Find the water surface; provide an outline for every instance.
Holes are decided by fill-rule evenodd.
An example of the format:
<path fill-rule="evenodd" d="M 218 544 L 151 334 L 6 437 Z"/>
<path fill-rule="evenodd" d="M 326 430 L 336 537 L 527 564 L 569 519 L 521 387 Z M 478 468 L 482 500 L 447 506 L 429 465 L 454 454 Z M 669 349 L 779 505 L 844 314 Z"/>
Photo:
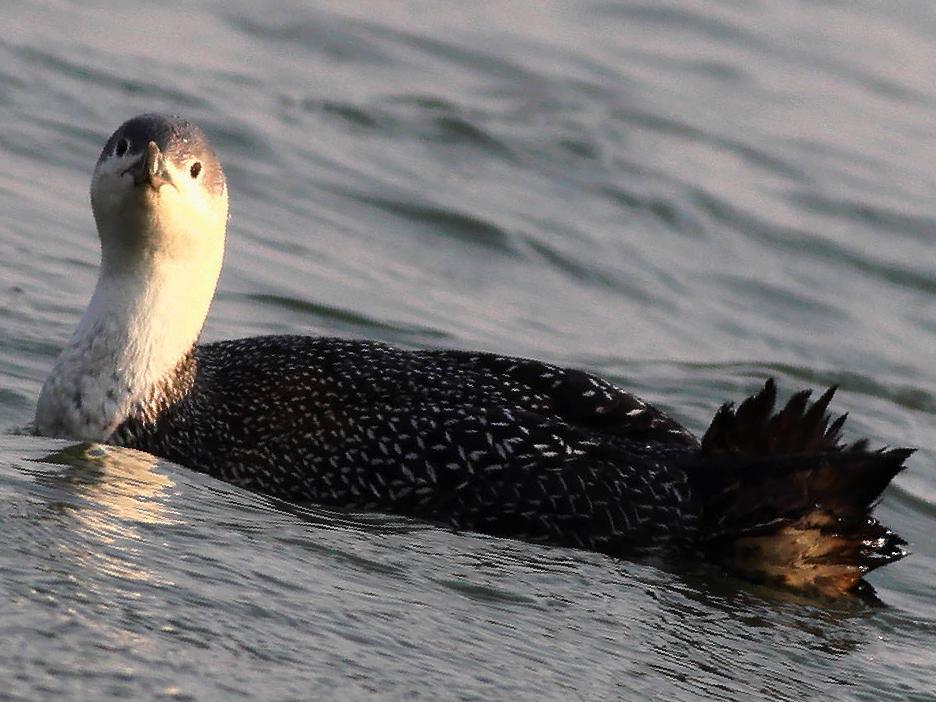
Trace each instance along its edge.
<path fill-rule="evenodd" d="M 934 440 L 936 304 L 934 259 L 936 164 L 936 10 L 931 3 L 672 0 L 660 2 L 282 3 L 273 8 L 245 2 L 126 4 L 9 0 L 0 12 L 0 420 L 0 592 L 0 695 L 13 699 L 135 697 L 281 699 L 749 699 L 933 699 L 936 492 Z M 617 561 L 591 554 L 461 534 L 395 517 L 344 513 L 279 503 L 141 454 L 15 435 L 30 421 L 41 382 L 82 311 L 95 281 L 98 251 L 87 195 L 89 174 L 105 138 L 122 120 L 142 111 L 177 111 L 200 123 L 214 141 L 228 175 L 232 199 L 227 259 L 204 339 L 282 332 L 370 337 L 412 347 L 449 346 L 527 355 L 597 371 L 648 398 L 700 433 L 721 401 L 742 398 L 772 374 L 784 390 L 837 383 L 836 408 L 850 412 L 848 437 L 921 448 L 879 506 L 882 519 L 911 541 L 912 557 L 871 577 L 887 608 L 809 602 L 726 579 L 710 569 Z"/>

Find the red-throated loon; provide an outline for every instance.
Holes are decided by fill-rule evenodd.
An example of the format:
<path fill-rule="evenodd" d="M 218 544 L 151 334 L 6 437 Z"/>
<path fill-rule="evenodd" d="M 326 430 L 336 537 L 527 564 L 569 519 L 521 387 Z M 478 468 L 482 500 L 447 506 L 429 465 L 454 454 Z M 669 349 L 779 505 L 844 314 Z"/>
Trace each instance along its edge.
<path fill-rule="evenodd" d="M 135 447 L 253 490 L 288 499 L 395 512 L 449 523 L 455 528 L 590 549 L 620 557 L 655 550 L 706 558 L 746 577 L 833 596 L 862 591 L 865 572 L 903 556 L 902 540 L 870 517 L 874 503 L 912 451 L 906 449 L 868 450 L 866 441 L 844 446 L 839 438 L 844 416 L 829 424 L 830 390 L 810 406 L 807 392 L 797 394 L 776 414 L 773 381 L 736 409 L 723 405 L 700 442 L 666 414 L 594 375 L 533 360 L 461 351 L 401 350 L 377 342 L 295 336 L 268 336 L 201 345 L 197 344 L 221 268 L 228 208 L 226 181 L 214 151 L 200 129 L 182 118 L 148 114 L 127 121 L 107 140 L 94 171 L 90 196 L 103 251 L 99 277 L 91 302 L 41 390 L 34 424 L 38 433 Z"/>

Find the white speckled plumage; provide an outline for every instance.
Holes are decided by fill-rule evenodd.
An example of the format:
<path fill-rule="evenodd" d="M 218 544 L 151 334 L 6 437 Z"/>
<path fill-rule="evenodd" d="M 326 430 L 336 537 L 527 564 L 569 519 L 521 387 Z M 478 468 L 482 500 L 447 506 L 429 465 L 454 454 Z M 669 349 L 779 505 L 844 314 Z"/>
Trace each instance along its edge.
<path fill-rule="evenodd" d="M 809 409 L 801 393 L 775 416 L 773 383 L 735 410 L 721 409 L 701 444 L 686 429 L 650 405 L 594 375 L 533 360 L 461 351 L 404 351 L 377 342 L 293 336 L 271 336 L 197 345 L 221 266 L 227 216 L 227 191 L 221 166 L 200 129 L 180 118 L 144 114 L 121 125 L 105 145 L 92 179 L 92 204 L 103 249 L 98 285 L 77 330 L 53 368 L 39 398 L 35 426 L 40 433 L 137 447 L 242 486 L 284 498 L 397 512 L 450 523 L 454 527 L 623 554 L 659 547 L 710 557 L 747 576 L 837 595 L 857 589 L 863 572 L 901 556 L 900 540 L 868 517 L 875 498 L 904 463 L 908 451 L 868 452 L 862 443 L 849 447 L 837 442 L 841 421 L 829 425 L 827 393 Z M 824 541 L 834 524 L 836 541 Z"/>

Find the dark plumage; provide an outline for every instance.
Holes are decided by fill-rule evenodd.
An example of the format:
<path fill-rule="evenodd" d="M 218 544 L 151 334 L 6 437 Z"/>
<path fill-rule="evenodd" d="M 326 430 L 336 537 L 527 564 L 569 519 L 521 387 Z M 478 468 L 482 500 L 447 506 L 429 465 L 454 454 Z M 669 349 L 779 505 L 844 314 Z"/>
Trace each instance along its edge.
<path fill-rule="evenodd" d="M 857 591 L 864 572 L 903 556 L 902 541 L 869 517 L 874 502 L 908 457 L 908 450 L 870 451 L 862 441 L 847 447 L 838 441 L 843 418 L 829 425 L 830 390 L 810 407 L 807 393 L 797 393 L 777 415 L 773 382 L 736 409 L 726 404 L 716 415 L 701 444 L 676 422 L 632 395 L 592 375 L 531 360 L 456 351 L 404 351 L 374 342 L 287 336 L 253 338 L 196 346 L 222 263 L 228 206 L 223 170 L 201 129 L 180 117 L 146 114 L 127 120 L 108 139 L 92 177 L 92 205 L 102 246 L 102 263 L 95 292 L 75 332 L 47 378 L 37 404 L 35 427 L 41 433 L 121 444 L 142 449 L 248 488 L 286 499 L 395 512 L 445 522 L 458 528 L 627 555 L 651 549 L 711 559 L 746 577 L 834 595 Z"/>
<path fill-rule="evenodd" d="M 798 394 L 775 416 L 773 382 L 734 411 L 728 405 L 718 412 L 701 444 L 668 416 L 594 375 L 531 360 L 459 351 L 404 351 L 375 342 L 278 335 L 196 346 L 164 391 L 164 406 L 125 421 L 111 440 L 152 452 L 248 488 L 286 499 L 395 512 L 445 522 L 457 528 L 628 555 L 656 548 L 705 556 L 747 576 L 835 594 L 856 589 L 863 572 L 901 556 L 900 541 L 868 517 L 871 506 L 910 451 L 869 452 L 862 444 L 845 447 L 837 442 L 841 419 L 829 426 L 826 411 L 832 390 L 808 409 L 805 392 Z M 810 555 L 769 553 L 775 534 L 788 541 L 787 527 L 845 538 L 848 545 L 820 555 L 818 564 L 795 562 Z M 817 582 L 834 562 L 834 582 Z M 754 540 L 740 556 L 735 547 L 743 539 Z"/>

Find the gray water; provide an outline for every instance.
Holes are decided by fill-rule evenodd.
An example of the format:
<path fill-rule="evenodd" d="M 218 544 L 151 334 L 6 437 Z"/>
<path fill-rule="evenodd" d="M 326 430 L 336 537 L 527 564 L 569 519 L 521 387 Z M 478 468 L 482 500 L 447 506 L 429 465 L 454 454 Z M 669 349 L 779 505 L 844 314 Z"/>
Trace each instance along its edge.
<path fill-rule="evenodd" d="M 936 228 L 936 6 L 928 0 L 758 0 L 297 3 L 139 3 L 4 0 L 0 10 L 0 420 L 0 699 L 659 699 L 670 700 L 935 699 L 936 445 L 932 430 L 936 408 L 936 267 L 932 251 Z M 879 505 L 881 518 L 910 541 L 911 557 L 870 577 L 886 607 L 804 600 L 726 578 L 714 568 L 617 561 L 598 555 L 463 534 L 386 515 L 351 514 L 277 502 L 140 453 L 16 435 L 30 420 L 42 380 L 83 309 L 95 281 L 98 250 L 87 198 L 90 171 L 105 138 L 122 120 L 142 111 L 177 111 L 199 122 L 214 141 L 229 178 L 232 208 L 226 264 L 204 339 L 282 332 L 370 337 L 412 347 L 446 346 L 522 354 L 593 370 L 648 398 L 699 432 L 722 401 L 741 398 L 773 375 L 784 391 L 838 383 L 836 409 L 850 412 L 847 438 L 920 448 Z"/>

